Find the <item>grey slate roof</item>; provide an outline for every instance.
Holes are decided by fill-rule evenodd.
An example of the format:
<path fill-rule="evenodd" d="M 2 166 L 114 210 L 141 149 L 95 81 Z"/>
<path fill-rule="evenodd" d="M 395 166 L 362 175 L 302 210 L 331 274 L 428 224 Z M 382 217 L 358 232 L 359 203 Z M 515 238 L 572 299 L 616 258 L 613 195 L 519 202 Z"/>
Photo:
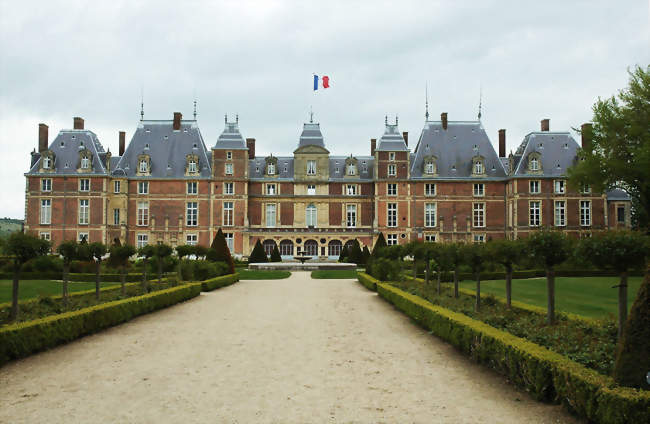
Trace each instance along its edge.
<path fill-rule="evenodd" d="M 85 175 L 77 172 L 77 165 L 79 161 L 79 151 L 85 148 L 89 149 L 92 154 L 92 166 L 87 175 L 106 175 L 105 158 L 105 153 L 104 149 L 96 135 L 92 131 L 86 130 L 61 130 L 49 146 L 49 150 L 53 152 L 55 156 L 54 166 L 55 174 L 64 174 Z M 31 167 L 27 174 L 39 174 L 40 160 L 40 156 Z"/>
<path fill-rule="evenodd" d="M 350 156 L 330 156 L 329 161 L 329 179 L 332 181 L 368 181 L 373 179 L 374 161 L 374 156 L 356 156 L 353 158 L 357 159 L 357 175 L 354 177 L 346 177 L 345 161 Z"/>
<path fill-rule="evenodd" d="M 610 201 L 630 201 L 631 199 L 630 195 L 625 191 L 621 189 L 616 188 L 606 192 L 607 200 Z"/>
<path fill-rule="evenodd" d="M 411 177 L 417 179 L 444 178 L 448 179 L 465 178 L 496 178 L 501 179 L 506 177 L 506 172 L 480 121 L 448 121 L 447 130 L 442 129 L 442 121 L 426 121 L 415 150 L 415 157 L 411 165 Z M 476 156 L 484 156 L 485 177 L 472 177 L 472 159 Z M 436 156 L 437 174 L 435 177 L 424 174 L 423 164 L 425 156 Z"/>
<path fill-rule="evenodd" d="M 565 176 L 568 168 L 574 163 L 579 145 L 568 132 L 556 132 L 544 131 L 542 132 L 533 132 L 526 135 L 517 150 L 513 158 L 515 161 L 515 168 L 514 176 L 525 176 L 532 175 L 527 172 L 529 155 L 534 152 L 540 153 L 543 174 L 540 176 L 549 177 Z"/>
<path fill-rule="evenodd" d="M 173 131 L 173 120 L 145 120 L 140 122 L 128 146 L 116 166 L 112 170 L 112 175 L 139 178 L 185 178 L 186 155 L 193 153 L 199 156 L 199 175 L 191 178 L 209 178 L 211 174 L 211 166 L 205 145 L 199 129 L 195 120 L 182 120 L 180 131 Z M 140 177 L 136 175 L 139 154 L 149 154 L 151 162 L 151 175 L 146 177 Z"/>
<path fill-rule="evenodd" d="M 238 124 L 238 120 L 235 122 L 228 122 L 226 121 L 224 130 L 218 138 L 216 143 L 213 149 L 230 149 L 234 150 L 247 149 L 246 143 L 244 139 L 239 130 Z"/>
<path fill-rule="evenodd" d="M 294 161 L 293 157 L 281 156 L 283 157 L 277 157 L 277 177 L 269 177 L 265 174 L 266 168 L 266 164 L 265 157 L 256 157 L 253 159 L 249 160 L 249 179 L 282 180 L 292 180 L 294 176 Z"/>
<path fill-rule="evenodd" d="M 300 136 L 298 148 L 308 145 L 316 145 L 325 148 L 323 136 L 320 129 L 320 124 L 311 122 L 309 123 L 304 123 L 302 132 Z"/>
<path fill-rule="evenodd" d="M 376 151 L 408 151 L 408 148 L 402 135 L 399 131 L 397 124 L 391 124 L 385 123 L 385 131 L 379 141 Z"/>

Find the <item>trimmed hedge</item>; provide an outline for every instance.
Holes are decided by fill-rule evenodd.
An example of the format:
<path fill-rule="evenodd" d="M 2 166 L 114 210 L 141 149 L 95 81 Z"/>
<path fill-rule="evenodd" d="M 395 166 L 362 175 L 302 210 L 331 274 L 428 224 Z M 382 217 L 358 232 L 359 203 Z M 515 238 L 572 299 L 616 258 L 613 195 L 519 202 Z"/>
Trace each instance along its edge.
<path fill-rule="evenodd" d="M 20 280 L 62 280 L 63 277 L 61 272 L 21 272 Z M 96 277 L 95 273 L 69 273 L 69 281 L 76 282 L 94 282 Z M 117 274 L 100 274 L 101 282 L 121 282 L 121 277 L 119 273 Z M 135 282 L 142 281 L 142 273 L 127 273 L 125 281 L 128 282 Z M 0 280 L 13 280 L 13 272 L 0 273 Z M 148 279 L 153 280 L 157 279 L 157 275 L 154 273 L 148 273 Z M 175 273 L 165 273 L 164 276 L 167 277 L 177 274 Z"/>
<path fill-rule="evenodd" d="M 239 274 L 235 273 L 236 274 L 231 274 L 217 277 L 200 282 L 202 290 L 206 292 L 231 285 L 239 281 Z"/>
<path fill-rule="evenodd" d="M 450 343 L 479 363 L 484 364 L 506 376 L 518 386 L 528 391 L 535 399 L 562 404 L 571 411 L 594 422 L 619 424 L 635 422 L 650 422 L 650 392 L 617 387 L 610 377 L 603 376 L 552 351 L 456 312 L 434 305 L 419 297 L 405 292 L 388 284 L 370 278 L 364 284 L 374 281 L 379 295 L 433 334 Z M 366 277 L 361 274 L 359 280 Z"/>
<path fill-rule="evenodd" d="M 186 284 L 180 286 L 154 292 L 144 295 L 106 303 L 78 310 L 21 323 L 14 324 L 0 329 L 0 366 L 11 360 L 25 357 L 36 352 L 51 348 L 78 338 L 127 321 L 137 316 L 152 312 L 189 299 L 198 296 L 202 290 L 199 284 Z"/>
<path fill-rule="evenodd" d="M 358 279 L 358 281 L 368 289 L 372 291 L 377 291 L 377 283 L 379 283 L 380 282 L 368 274 L 360 272 L 357 273 Z"/>
<path fill-rule="evenodd" d="M 604 270 L 556 270 L 556 277 L 619 277 L 620 275 L 614 271 Z M 546 276 L 545 270 L 521 270 L 517 271 L 513 271 L 513 279 L 541 278 Z M 499 271 L 497 272 L 481 272 L 481 281 L 490 280 L 505 280 L 505 272 Z M 475 276 L 471 273 L 463 272 L 459 272 L 458 276 L 459 281 L 468 280 L 474 280 Z M 453 282 L 453 272 L 442 272 L 441 279 L 442 282 Z M 642 276 L 642 273 L 635 271 L 628 274 L 631 276 Z M 405 272 L 411 275 L 410 269 L 406 269 Z M 433 277 L 435 280 L 435 273 Z M 423 275 L 421 273 L 417 275 Z"/>

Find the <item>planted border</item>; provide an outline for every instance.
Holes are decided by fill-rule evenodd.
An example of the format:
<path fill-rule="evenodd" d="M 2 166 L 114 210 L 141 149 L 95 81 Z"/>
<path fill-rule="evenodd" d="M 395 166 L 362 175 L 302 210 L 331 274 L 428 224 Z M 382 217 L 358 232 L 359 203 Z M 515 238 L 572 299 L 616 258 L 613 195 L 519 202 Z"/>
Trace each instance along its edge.
<path fill-rule="evenodd" d="M 127 321 L 137 316 L 152 312 L 189 299 L 198 296 L 201 291 L 201 284 L 186 284 L 179 286 L 154 292 L 144 295 L 116 301 L 109 302 L 78 310 L 30 321 L 14 324 L 0 329 L 0 366 L 11 360 L 22 358 L 34 353 L 51 348 L 78 338 Z"/>
<path fill-rule="evenodd" d="M 563 404 L 568 410 L 595 422 L 610 424 L 621 424 L 635 422 L 650 422 L 650 392 L 616 386 L 612 378 L 600 374 L 545 348 L 461 314 L 433 304 L 421 298 L 379 281 L 366 274 L 359 273 L 359 282 L 372 290 L 373 285 L 380 296 L 432 333 L 453 345 L 479 363 L 484 364 L 506 376 L 518 386 L 528 391 L 535 399 Z"/>
<path fill-rule="evenodd" d="M 233 274 L 225 275 L 206 280 L 201 282 L 201 287 L 204 292 L 210 291 L 231 285 L 239 281 L 239 276 L 238 272 Z"/>
<path fill-rule="evenodd" d="M 63 272 L 54 272 L 48 271 L 46 272 L 21 272 L 20 276 L 20 280 L 62 280 Z M 69 281 L 78 282 L 94 282 L 96 277 L 96 273 L 69 273 Z M 105 274 L 100 274 L 101 280 L 103 282 L 121 282 L 121 275 L 118 273 L 107 273 Z M 142 281 L 142 273 L 127 273 L 125 280 L 127 282 L 135 282 Z M 14 274 L 10 272 L 0 273 L 0 280 L 13 280 Z M 148 273 L 148 280 L 156 280 L 158 276 L 154 273 Z M 176 275 L 175 271 L 170 273 L 164 273 L 165 277 L 170 277 Z"/>

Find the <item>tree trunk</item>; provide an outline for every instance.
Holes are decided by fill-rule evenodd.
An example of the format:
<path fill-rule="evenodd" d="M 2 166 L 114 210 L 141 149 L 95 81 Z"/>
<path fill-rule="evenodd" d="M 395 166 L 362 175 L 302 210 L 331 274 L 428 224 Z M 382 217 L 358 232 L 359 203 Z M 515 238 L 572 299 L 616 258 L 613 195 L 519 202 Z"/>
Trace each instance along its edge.
<path fill-rule="evenodd" d="M 426 270 L 425 285 L 427 286 L 429 285 L 430 275 L 430 261 L 428 258 L 426 261 Z"/>
<path fill-rule="evenodd" d="M 510 266 L 506 268 L 506 294 L 507 308 L 509 309 L 511 308 L 512 286 L 512 276 L 513 270 L 511 266 Z"/>
<path fill-rule="evenodd" d="M 552 267 L 546 269 L 547 281 L 547 321 L 549 325 L 555 325 L 555 272 Z"/>
<path fill-rule="evenodd" d="M 144 265 L 143 269 L 142 278 L 142 288 L 144 293 L 148 293 L 148 286 L 147 271 L 148 261 L 146 257 L 143 260 Z"/>
<path fill-rule="evenodd" d="M 179 256 L 178 270 L 177 273 L 177 280 L 182 282 L 182 257 Z"/>
<path fill-rule="evenodd" d="M 101 261 L 97 260 L 99 261 L 96 261 L 96 277 L 95 282 L 96 300 L 100 300 L 100 279 Z"/>
<path fill-rule="evenodd" d="M 69 302 L 68 295 L 68 286 L 69 272 L 70 264 L 68 264 L 64 263 L 63 284 L 63 290 L 62 296 L 63 304 L 66 308 L 67 307 Z"/>
<path fill-rule="evenodd" d="M 624 327 L 627 320 L 627 303 L 628 275 L 627 271 L 620 274 L 620 283 L 618 289 L 618 316 L 619 314 L 618 336 L 619 340 L 621 338 Z"/>
<path fill-rule="evenodd" d="M 160 257 L 159 257 L 157 262 L 158 268 L 158 283 L 161 284 L 162 284 L 163 264 L 162 258 Z"/>
<path fill-rule="evenodd" d="M 457 298 L 459 297 L 459 289 L 458 274 L 458 270 L 459 269 L 455 268 L 453 273 L 454 287 L 454 297 Z"/>
<path fill-rule="evenodd" d="M 10 321 L 14 321 L 17 319 L 19 310 L 18 298 L 19 290 L 19 286 L 20 266 L 16 266 L 14 270 L 13 282 L 12 289 L 12 303 L 10 315 Z"/>
<path fill-rule="evenodd" d="M 120 276 L 121 284 L 121 294 L 124 298 L 126 295 L 126 289 L 125 285 L 126 273 L 126 266 L 122 264 Z"/>
<path fill-rule="evenodd" d="M 476 283 L 476 294 L 475 311 L 479 312 L 480 308 L 481 298 L 481 293 L 480 288 L 481 290 L 480 281 L 480 272 L 476 272 L 478 273 L 475 273 Z"/>
<path fill-rule="evenodd" d="M 441 276 L 442 270 L 441 272 L 440 266 L 437 272 L 437 293 L 439 297 L 441 294 Z"/>

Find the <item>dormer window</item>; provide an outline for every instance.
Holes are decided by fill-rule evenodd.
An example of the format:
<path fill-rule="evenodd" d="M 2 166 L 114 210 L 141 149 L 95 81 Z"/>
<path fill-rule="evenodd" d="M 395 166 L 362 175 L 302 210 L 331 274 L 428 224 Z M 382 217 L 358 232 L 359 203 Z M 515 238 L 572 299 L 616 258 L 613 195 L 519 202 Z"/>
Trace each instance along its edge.
<path fill-rule="evenodd" d="M 49 156 L 45 156 L 43 159 L 42 164 L 43 169 L 50 169 L 51 167 L 52 161 L 50 157 Z"/>
<path fill-rule="evenodd" d="M 538 171 L 539 169 L 539 160 L 536 158 L 531 158 L 530 165 L 530 170 L 533 171 Z"/>
<path fill-rule="evenodd" d="M 485 161 L 484 157 L 480 156 L 474 156 L 472 159 L 472 175 L 477 176 L 481 176 L 485 175 Z"/>
<path fill-rule="evenodd" d="M 188 172 L 191 173 L 196 173 L 197 171 L 197 164 L 195 160 L 194 159 L 190 159 L 188 163 Z"/>
<path fill-rule="evenodd" d="M 528 172 L 531 173 L 536 174 L 540 174 L 543 172 L 541 160 L 541 153 L 537 152 L 533 152 L 529 154 L 528 159 Z"/>
<path fill-rule="evenodd" d="M 199 160 L 198 155 L 191 153 L 193 154 L 190 154 L 186 155 L 186 176 L 194 175 L 198 173 L 199 171 Z"/>
<path fill-rule="evenodd" d="M 266 175 L 271 176 L 273 176 L 277 174 L 277 165 L 278 159 L 272 155 L 265 158 L 266 168 Z"/>
<path fill-rule="evenodd" d="M 358 171 L 357 169 L 358 165 L 358 160 L 350 155 L 345 161 L 345 174 L 348 176 L 353 176 L 357 175 Z"/>
<path fill-rule="evenodd" d="M 144 173 L 146 173 L 148 169 L 147 162 L 146 160 L 140 160 L 139 165 L 139 172 Z"/>
<path fill-rule="evenodd" d="M 423 172 L 428 175 L 433 175 L 437 173 L 437 169 L 436 158 L 433 156 L 425 156 L 423 164 L 424 166 Z"/>
<path fill-rule="evenodd" d="M 271 163 L 267 165 L 267 174 L 270 175 L 275 175 L 276 171 L 275 170 L 275 164 Z"/>
<path fill-rule="evenodd" d="M 481 174 L 484 172 L 483 163 L 480 161 L 476 161 L 474 164 L 474 173 L 477 174 Z"/>
<path fill-rule="evenodd" d="M 146 176 L 150 175 L 151 169 L 150 155 L 144 153 L 137 156 L 137 170 L 136 175 L 141 176 Z"/>
<path fill-rule="evenodd" d="M 88 169 L 89 167 L 90 161 L 88 157 L 83 157 L 81 160 L 81 169 Z"/>
<path fill-rule="evenodd" d="M 352 176 L 356 175 L 356 166 L 353 164 L 348 164 L 347 167 L 347 175 Z"/>

